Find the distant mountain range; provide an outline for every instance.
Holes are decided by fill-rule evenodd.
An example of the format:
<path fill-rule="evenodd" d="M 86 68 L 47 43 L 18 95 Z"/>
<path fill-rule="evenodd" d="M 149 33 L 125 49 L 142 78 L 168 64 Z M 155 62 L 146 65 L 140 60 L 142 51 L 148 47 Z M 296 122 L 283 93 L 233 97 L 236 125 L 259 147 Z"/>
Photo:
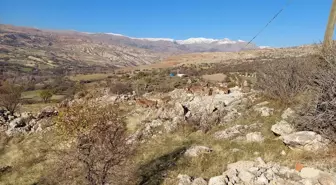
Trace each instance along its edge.
<path fill-rule="evenodd" d="M 156 52 L 167 52 L 180 53 L 203 52 L 229 52 L 245 50 L 254 49 L 258 49 L 260 48 L 251 42 L 248 46 L 246 41 L 239 40 L 237 41 L 233 41 L 227 38 L 221 39 L 197 38 L 191 38 L 184 40 L 176 40 L 168 38 L 137 38 L 125 36 L 120 34 L 110 33 L 84 33 L 89 35 L 93 38 L 99 40 L 103 42 L 107 42 L 111 44 L 119 44 L 127 46 L 131 46 L 140 48 L 149 49 Z"/>
<path fill-rule="evenodd" d="M 165 38 L 135 38 L 113 33 L 85 33 L 76 31 L 62 30 L 43 30 L 34 28 L 13 26 L 0 24 L 0 62 L 13 65 L 21 65 L 29 67 L 38 66 L 43 69 L 60 67 L 76 69 L 81 68 L 89 69 L 93 67 L 122 67 L 151 64 L 162 61 L 166 57 L 178 54 L 182 54 L 200 52 L 227 52 L 256 49 L 262 49 L 251 42 L 247 47 L 247 42 L 241 40 L 235 41 L 228 39 L 220 39 L 192 38 L 184 40 L 177 40 Z"/>

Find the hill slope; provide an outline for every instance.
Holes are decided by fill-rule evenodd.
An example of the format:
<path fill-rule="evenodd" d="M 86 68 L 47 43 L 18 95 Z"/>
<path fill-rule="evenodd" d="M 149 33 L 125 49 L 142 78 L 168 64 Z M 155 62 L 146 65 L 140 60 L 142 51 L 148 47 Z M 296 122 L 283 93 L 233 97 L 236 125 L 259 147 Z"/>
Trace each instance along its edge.
<path fill-rule="evenodd" d="M 107 67 L 122 67 L 149 64 L 160 61 L 162 57 L 162 55 L 143 49 L 127 46 L 123 46 L 100 41 L 93 38 L 89 35 L 70 31 L 50 31 L 31 28 L 16 27 L 5 25 L 0 25 L 0 61 L 12 64 L 18 64 L 26 66 L 37 66 L 40 68 L 49 68 L 62 67 L 66 68 L 73 67 L 90 67 L 94 66 Z"/>

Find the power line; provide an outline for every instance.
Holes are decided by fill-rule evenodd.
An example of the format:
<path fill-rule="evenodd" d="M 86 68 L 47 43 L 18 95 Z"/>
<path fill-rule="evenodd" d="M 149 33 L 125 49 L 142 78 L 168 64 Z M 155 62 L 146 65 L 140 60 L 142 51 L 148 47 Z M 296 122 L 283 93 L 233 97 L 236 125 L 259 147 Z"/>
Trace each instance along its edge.
<path fill-rule="evenodd" d="M 293 0 L 288 0 L 288 1 L 285 6 L 280 9 L 273 17 L 260 31 L 249 41 L 245 47 L 245 48 L 257 37 L 268 27 L 270 23 L 278 17 L 284 9 L 288 7 L 292 1 Z"/>

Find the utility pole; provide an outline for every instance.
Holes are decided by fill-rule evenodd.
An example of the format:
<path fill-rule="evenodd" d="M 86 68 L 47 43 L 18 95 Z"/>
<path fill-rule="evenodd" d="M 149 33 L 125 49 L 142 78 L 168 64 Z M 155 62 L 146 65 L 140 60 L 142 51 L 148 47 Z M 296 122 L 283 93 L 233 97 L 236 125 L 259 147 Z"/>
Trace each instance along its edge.
<path fill-rule="evenodd" d="M 326 50 L 331 46 L 333 39 L 334 30 L 336 18 L 336 0 L 333 0 L 331 8 L 330 13 L 328 20 L 328 22 L 325 33 L 323 45 L 323 49 Z"/>

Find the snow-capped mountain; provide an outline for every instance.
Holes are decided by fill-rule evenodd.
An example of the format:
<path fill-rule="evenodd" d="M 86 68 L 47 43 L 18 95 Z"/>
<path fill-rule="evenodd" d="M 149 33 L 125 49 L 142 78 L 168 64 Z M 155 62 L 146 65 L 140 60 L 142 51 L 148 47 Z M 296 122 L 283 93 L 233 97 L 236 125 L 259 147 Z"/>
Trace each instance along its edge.
<path fill-rule="evenodd" d="M 184 40 L 177 40 L 169 38 L 136 38 L 114 33 L 97 33 L 95 34 L 89 34 L 94 38 L 102 41 L 103 42 L 108 42 L 113 44 L 117 44 L 142 48 L 148 49 L 159 52 L 179 52 L 177 53 L 186 52 L 216 52 L 237 51 L 251 49 L 259 49 L 256 45 L 252 43 L 248 45 L 246 41 L 240 40 L 234 41 L 227 38 L 222 39 L 202 38 L 204 37 L 195 38 L 191 38 Z"/>

